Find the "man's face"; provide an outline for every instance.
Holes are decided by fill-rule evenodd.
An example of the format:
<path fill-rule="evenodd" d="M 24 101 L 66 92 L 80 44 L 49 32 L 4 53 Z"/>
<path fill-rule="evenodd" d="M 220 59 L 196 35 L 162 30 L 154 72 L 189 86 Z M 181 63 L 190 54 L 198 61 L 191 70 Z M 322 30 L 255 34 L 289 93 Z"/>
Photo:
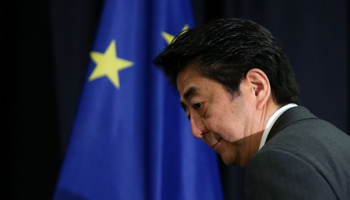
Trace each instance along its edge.
<path fill-rule="evenodd" d="M 190 65 L 183 71 L 178 74 L 177 81 L 177 85 L 181 98 L 181 104 L 190 120 L 191 124 L 192 132 L 195 137 L 200 138 L 210 147 L 220 154 L 224 162 L 229 165 L 238 165 L 245 167 L 250 159 L 257 151 L 262 133 L 259 128 L 259 123 L 255 123 L 257 117 L 253 98 L 249 98 L 252 94 L 251 88 L 245 84 L 243 80 L 240 86 L 240 95 L 234 95 L 228 92 L 223 85 L 216 81 L 211 79 L 205 78 L 198 74 L 197 69 L 195 65 Z"/>

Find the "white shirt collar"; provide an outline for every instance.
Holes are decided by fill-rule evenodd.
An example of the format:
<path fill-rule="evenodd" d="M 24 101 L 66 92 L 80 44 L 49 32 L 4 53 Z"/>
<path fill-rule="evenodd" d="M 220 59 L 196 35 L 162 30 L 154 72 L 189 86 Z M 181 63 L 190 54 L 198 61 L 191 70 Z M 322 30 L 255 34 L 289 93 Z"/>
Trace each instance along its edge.
<path fill-rule="evenodd" d="M 297 105 L 293 103 L 290 103 L 278 109 L 270 118 L 267 123 L 263 133 L 262 136 L 259 147 L 259 150 L 265 145 L 266 141 L 266 140 L 271 129 L 274 124 L 279 117 L 281 115 L 287 110 L 293 107 L 296 107 Z"/>

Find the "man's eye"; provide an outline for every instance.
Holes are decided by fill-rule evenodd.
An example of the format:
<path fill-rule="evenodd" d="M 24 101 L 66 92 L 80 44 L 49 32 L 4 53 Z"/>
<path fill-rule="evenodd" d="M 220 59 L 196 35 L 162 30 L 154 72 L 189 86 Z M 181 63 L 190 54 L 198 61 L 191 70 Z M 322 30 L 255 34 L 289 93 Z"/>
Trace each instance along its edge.
<path fill-rule="evenodd" d="M 200 108 L 201 108 L 201 107 L 203 103 L 195 103 L 197 104 L 193 104 L 192 107 L 196 110 Z"/>

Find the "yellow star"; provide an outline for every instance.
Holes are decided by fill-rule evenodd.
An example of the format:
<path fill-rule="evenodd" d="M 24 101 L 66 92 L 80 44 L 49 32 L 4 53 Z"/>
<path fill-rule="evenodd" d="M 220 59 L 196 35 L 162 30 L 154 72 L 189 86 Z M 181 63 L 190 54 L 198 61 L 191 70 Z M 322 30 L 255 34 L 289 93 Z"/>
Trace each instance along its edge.
<path fill-rule="evenodd" d="M 133 62 L 128 61 L 117 57 L 115 40 L 112 40 L 112 41 L 108 47 L 104 54 L 103 53 L 95 52 L 91 52 L 90 55 L 91 59 L 97 64 L 95 68 L 91 74 L 89 78 L 89 82 L 102 77 L 105 76 L 112 82 L 117 89 L 121 88 L 120 87 L 119 78 L 119 74 L 118 74 L 120 70 L 133 66 Z"/>
<path fill-rule="evenodd" d="M 166 41 L 169 45 L 170 44 L 174 38 L 175 36 L 172 35 L 163 31 L 162 33 L 161 33 L 163 37 Z M 186 24 L 182 30 L 183 31 L 188 29 L 190 27 Z"/>

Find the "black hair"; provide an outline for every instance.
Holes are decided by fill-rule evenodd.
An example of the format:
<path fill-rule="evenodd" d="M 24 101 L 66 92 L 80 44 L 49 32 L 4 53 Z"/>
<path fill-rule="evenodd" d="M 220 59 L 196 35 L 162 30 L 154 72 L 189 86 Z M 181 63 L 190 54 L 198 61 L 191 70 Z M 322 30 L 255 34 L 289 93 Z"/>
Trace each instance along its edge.
<path fill-rule="evenodd" d="M 249 20 L 232 18 L 215 20 L 203 25 L 185 31 L 176 36 L 172 43 L 165 48 L 165 50 L 156 57 L 153 62 L 157 66 L 164 72 L 170 84 L 176 87 L 176 80 L 178 73 L 185 69 L 189 64 L 196 64 L 198 67 L 198 73 L 204 77 L 218 81 L 225 86 L 227 90 L 233 94 L 239 94 L 239 85 L 250 69 L 257 68 L 263 71 L 267 76 L 270 82 L 272 94 L 279 105 L 284 105 L 290 103 L 300 104 L 300 96 L 298 86 L 286 55 L 281 46 L 269 31 L 260 25 Z"/>

